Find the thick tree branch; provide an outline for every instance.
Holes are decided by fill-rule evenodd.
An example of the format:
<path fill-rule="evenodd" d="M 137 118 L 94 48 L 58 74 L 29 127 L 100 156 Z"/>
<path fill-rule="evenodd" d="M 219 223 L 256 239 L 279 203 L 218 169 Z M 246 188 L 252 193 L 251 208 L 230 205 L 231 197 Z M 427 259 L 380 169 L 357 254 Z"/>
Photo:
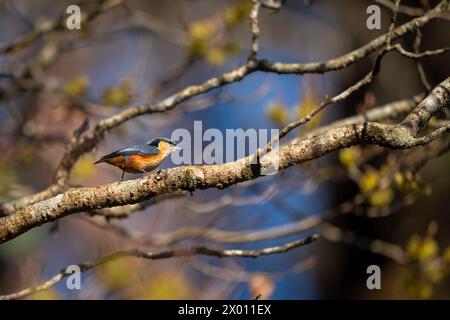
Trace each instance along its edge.
<path fill-rule="evenodd" d="M 352 124 L 360 124 L 366 122 L 371 122 L 375 121 L 378 122 L 387 119 L 394 119 L 407 114 L 424 98 L 424 94 L 417 94 L 410 99 L 398 100 L 379 107 L 368 110 L 361 114 L 335 121 L 327 125 L 305 132 L 302 136 L 302 138 L 308 138 L 322 134 L 328 130 Z M 295 139 L 294 142 L 298 140 L 299 139 Z"/>
<path fill-rule="evenodd" d="M 302 117 L 295 121 L 290 123 L 283 128 L 276 137 L 273 138 L 267 145 L 262 152 L 257 155 L 259 157 L 267 152 L 271 151 L 273 146 L 281 139 L 286 136 L 289 132 L 298 127 L 310 121 L 320 112 L 328 106 L 344 100 L 357 91 L 363 87 L 371 83 L 375 75 L 379 72 L 381 60 L 386 52 L 387 51 L 382 51 L 377 57 L 375 64 L 371 71 L 367 74 L 361 79 L 340 93 L 332 97 L 327 97 L 318 105 L 309 112 L 306 116 Z"/>
<path fill-rule="evenodd" d="M 9 214 L 26 206 L 48 198 L 64 190 L 68 180 L 70 171 L 80 156 L 92 150 L 102 139 L 108 131 L 129 120 L 144 114 L 163 112 L 170 110 L 188 99 L 228 84 L 240 81 L 249 74 L 258 71 L 288 74 L 321 73 L 343 69 L 385 46 L 388 37 L 386 33 L 360 48 L 339 57 L 322 62 L 306 63 L 284 63 L 265 60 L 250 59 L 246 64 L 220 76 L 212 78 L 198 85 L 190 86 L 157 103 L 129 108 L 111 117 L 101 121 L 79 141 L 71 141 L 54 175 L 53 184 L 40 193 L 1 205 L 0 210 L 3 214 Z M 439 17 L 441 13 L 448 10 L 449 0 L 443 0 L 436 7 L 425 14 L 393 29 L 391 39 L 393 41 Z M 254 28 L 257 17 L 252 17 L 252 26 L 253 42 L 251 54 L 256 49 L 258 30 Z M 251 13 L 257 12 L 255 8 Z"/>
<path fill-rule="evenodd" d="M 271 62 L 263 59 L 260 63 L 260 70 L 279 73 L 292 73 L 296 74 L 315 73 L 322 73 L 339 70 L 345 68 L 358 61 L 386 45 L 388 34 L 384 34 L 376 38 L 365 45 L 346 54 L 339 57 L 322 62 L 308 63 L 304 64 L 294 63 L 287 63 Z M 441 1 L 436 7 L 425 14 L 406 23 L 398 27 L 393 30 L 391 40 L 394 41 L 417 28 L 420 28 L 431 21 L 439 17 L 442 12 L 448 12 L 449 8 L 449 1 Z"/>
<path fill-rule="evenodd" d="M 159 195 L 166 194 L 182 190 L 193 191 L 198 189 L 217 188 L 221 189 L 242 182 L 259 178 L 259 171 L 255 172 L 251 162 L 253 155 L 236 161 L 224 164 L 197 166 L 183 166 L 161 170 L 156 173 L 144 178 L 123 182 L 119 184 L 113 183 L 96 187 L 71 189 L 52 198 L 39 202 L 0 219 L 0 243 L 10 240 L 32 228 L 73 213 L 129 204 L 137 203 Z M 270 168 L 278 161 L 280 170 L 319 157 L 336 150 L 358 144 L 365 143 L 378 145 L 396 149 L 403 149 L 426 144 L 450 131 L 450 125 L 448 124 L 423 137 L 416 137 L 425 127 L 431 117 L 450 104 L 450 76 L 440 84 L 420 103 L 415 107 L 401 123 L 393 125 L 370 122 L 359 124 L 352 124 L 332 129 L 317 136 L 309 138 L 281 147 L 279 152 L 271 152 L 263 156 L 260 160 L 261 168 Z"/>

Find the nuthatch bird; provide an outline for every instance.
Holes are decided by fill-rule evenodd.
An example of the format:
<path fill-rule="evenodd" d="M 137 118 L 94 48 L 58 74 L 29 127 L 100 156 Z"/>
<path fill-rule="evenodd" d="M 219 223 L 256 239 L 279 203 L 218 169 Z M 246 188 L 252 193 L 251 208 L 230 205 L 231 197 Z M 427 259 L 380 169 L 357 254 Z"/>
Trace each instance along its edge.
<path fill-rule="evenodd" d="M 166 138 L 155 138 L 141 145 L 137 145 L 115 151 L 102 157 L 93 164 L 104 162 L 122 169 L 122 175 L 121 180 L 123 180 L 124 174 L 125 172 L 134 173 L 142 173 L 146 174 L 158 167 L 163 160 L 165 158 L 175 149 L 179 149 L 174 141 Z"/>

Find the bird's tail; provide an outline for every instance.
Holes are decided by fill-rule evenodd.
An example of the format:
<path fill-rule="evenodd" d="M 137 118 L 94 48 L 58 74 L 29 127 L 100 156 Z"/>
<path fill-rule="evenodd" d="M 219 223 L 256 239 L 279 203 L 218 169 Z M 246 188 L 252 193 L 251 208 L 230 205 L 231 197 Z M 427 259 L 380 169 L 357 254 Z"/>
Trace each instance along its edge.
<path fill-rule="evenodd" d="M 107 160 L 105 159 L 107 158 L 103 157 L 98 160 L 94 162 L 94 165 L 100 163 L 104 162 Z"/>
<path fill-rule="evenodd" d="M 114 157 L 118 155 L 115 152 L 110 154 L 105 155 L 98 160 L 93 163 L 95 164 L 99 164 L 97 163 L 105 162 L 109 159 L 110 159 Z"/>

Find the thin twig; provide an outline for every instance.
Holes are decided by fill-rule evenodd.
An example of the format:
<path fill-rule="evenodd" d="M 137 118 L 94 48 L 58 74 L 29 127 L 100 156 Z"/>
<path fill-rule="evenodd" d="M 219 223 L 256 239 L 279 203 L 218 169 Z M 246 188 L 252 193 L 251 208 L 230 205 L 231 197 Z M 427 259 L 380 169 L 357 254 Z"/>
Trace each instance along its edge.
<path fill-rule="evenodd" d="M 411 16 L 418 16 L 423 15 L 425 11 L 421 8 L 412 7 L 401 5 L 395 10 L 399 13 Z M 395 3 L 394 3 L 390 0 L 373 0 L 377 3 L 384 6 L 389 9 L 393 11 L 396 9 Z"/>
<path fill-rule="evenodd" d="M 253 250 L 227 249 L 213 249 L 201 246 L 197 247 L 175 249 L 171 249 L 158 252 L 150 252 L 146 250 L 138 248 L 134 249 L 116 252 L 96 259 L 95 260 L 83 263 L 77 265 L 82 273 L 83 272 L 99 266 L 122 258 L 131 257 L 155 260 L 179 257 L 188 257 L 196 255 L 200 255 L 220 257 L 245 257 L 256 258 L 260 256 L 284 253 L 295 248 L 307 245 L 313 242 L 319 238 L 318 234 L 314 234 L 306 238 L 298 240 L 277 246 Z M 37 286 L 24 289 L 15 293 L 0 296 L 0 300 L 5 300 L 20 299 L 35 293 L 49 289 L 62 280 L 72 274 L 73 265 L 65 268 L 45 282 Z"/>
<path fill-rule="evenodd" d="M 259 46 L 258 39 L 259 41 L 259 33 L 260 29 L 259 28 L 258 17 L 260 6 L 260 0 L 253 0 L 253 6 L 249 16 L 251 27 L 252 38 L 251 41 L 251 47 L 249 55 L 248 54 L 247 64 L 253 64 L 256 62 Z"/>
<path fill-rule="evenodd" d="M 129 120 L 144 114 L 163 112 L 170 110 L 186 100 L 225 85 L 239 81 L 248 75 L 256 71 L 272 72 L 282 74 L 322 73 L 342 69 L 364 58 L 373 52 L 385 46 L 387 39 L 387 35 L 382 35 L 363 46 L 340 57 L 321 62 L 307 63 L 306 64 L 273 62 L 266 60 L 259 60 L 254 64 L 241 66 L 231 71 L 210 79 L 199 85 L 190 86 L 178 92 L 159 102 L 153 104 L 138 106 L 126 109 L 115 115 L 101 121 L 77 143 L 73 142 L 69 144 L 56 170 L 52 184 L 46 189 L 36 194 L 28 196 L 0 205 L 0 213 L 9 214 L 27 206 L 46 199 L 57 194 L 65 189 L 71 168 L 82 155 L 92 150 L 101 141 L 108 131 L 120 125 Z M 414 19 L 394 29 L 391 38 L 395 40 L 435 19 L 445 8 L 446 0 L 442 0 L 440 4 L 422 16 Z"/>
<path fill-rule="evenodd" d="M 419 78 L 427 93 L 431 91 L 432 88 L 429 82 L 425 73 L 425 71 L 421 62 L 417 60 L 416 65 L 419 76 Z M 422 40 L 422 33 L 420 29 L 416 29 L 415 37 L 414 42 L 414 52 L 416 53 L 420 52 L 420 47 Z"/>

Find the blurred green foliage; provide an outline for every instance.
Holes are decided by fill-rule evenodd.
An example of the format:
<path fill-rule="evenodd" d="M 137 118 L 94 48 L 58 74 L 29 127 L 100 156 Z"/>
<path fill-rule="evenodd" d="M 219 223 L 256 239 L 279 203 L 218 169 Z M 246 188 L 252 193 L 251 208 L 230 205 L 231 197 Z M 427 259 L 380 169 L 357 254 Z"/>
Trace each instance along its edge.
<path fill-rule="evenodd" d="M 123 106 L 131 102 L 133 97 L 132 92 L 133 88 L 133 84 L 131 79 L 123 79 L 120 84 L 114 87 L 109 87 L 105 89 L 102 95 L 102 104 L 108 106 Z"/>
<path fill-rule="evenodd" d="M 104 286 L 109 290 L 119 290 L 127 287 L 131 282 L 135 281 L 135 273 L 129 270 L 136 270 L 136 264 L 134 259 L 128 258 L 126 259 L 120 259 L 107 263 L 96 269 L 96 273 L 99 278 Z"/>
<path fill-rule="evenodd" d="M 247 18 L 251 9 L 251 1 L 243 0 L 239 0 L 230 7 L 226 9 L 224 14 L 220 16 L 192 22 L 188 27 L 188 32 L 189 38 L 186 49 L 190 55 L 205 58 L 206 61 L 215 66 L 219 66 L 223 64 L 231 57 L 240 51 L 240 46 L 236 42 L 223 38 L 224 30 L 235 27 Z"/>
<path fill-rule="evenodd" d="M 411 298 L 423 299 L 427 299 L 431 298 L 437 287 L 450 273 L 450 245 L 441 253 L 439 244 L 432 235 L 427 234 L 422 236 L 418 234 L 414 234 L 409 240 L 406 247 L 407 253 L 413 262 L 409 268 L 405 270 L 402 278 L 402 282 L 404 287 Z"/>
<path fill-rule="evenodd" d="M 302 118 L 306 116 L 314 110 L 318 106 L 320 102 L 317 98 L 316 92 L 309 85 L 308 88 L 305 90 L 303 98 L 297 108 L 298 118 Z M 323 113 L 319 112 L 310 120 L 304 126 L 308 128 L 314 128 L 320 125 L 323 119 Z"/>
<path fill-rule="evenodd" d="M 32 296 L 27 297 L 27 300 L 60 300 L 61 298 L 52 287 L 50 289 L 43 291 L 41 291 L 31 295 Z"/>
<path fill-rule="evenodd" d="M 66 94 L 72 97 L 79 97 L 84 96 L 89 86 L 89 79 L 87 76 L 83 75 L 78 77 L 74 78 L 65 85 L 63 89 Z"/>
<path fill-rule="evenodd" d="M 266 109 L 266 114 L 268 118 L 280 127 L 282 127 L 286 125 L 289 121 L 289 115 L 287 110 L 284 104 L 278 102 L 276 103 L 270 103 Z"/>
<path fill-rule="evenodd" d="M 251 1 L 247 0 L 239 0 L 232 6 L 226 9 L 225 14 L 225 19 L 226 23 L 230 26 L 235 26 L 240 23 L 248 17 L 251 11 L 252 7 L 252 5 Z"/>
<path fill-rule="evenodd" d="M 16 171 L 11 168 L 6 164 L 0 162 L 0 201 L 2 196 L 6 196 L 9 192 L 12 185 L 18 182 L 18 177 Z"/>
<path fill-rule="evenodd" d="M 166 272 L 160 272 L 149 277 L 146 280 L 143 284 L 142 288 L 135 298 L 137 299 L 150 300 L 171 300 L 192 299 L 192 295 L 190 291 L 190 286 L 187 278 L 180 272 L 172 272 L 168 271 Z"/>
<path fill-rule="evenodd" d="M 94 172 L 94 160 L 92 156 L 93 155 L 84 155 L 77 161 L 73 168 L 71 172 L 71 176 L 74 178 L 79 179 L 85 179 L 91 176 Z"/>
<path fill-rule="evenodd" d="M 351 170 L 355 169 L 358 165 L 360 161 L 361 157 L 361 148 L 359 147 L 352 147 L 348 148 L 340 149 L 338 155 L 340 163 L 344 166 L 349 170 Z"/>

